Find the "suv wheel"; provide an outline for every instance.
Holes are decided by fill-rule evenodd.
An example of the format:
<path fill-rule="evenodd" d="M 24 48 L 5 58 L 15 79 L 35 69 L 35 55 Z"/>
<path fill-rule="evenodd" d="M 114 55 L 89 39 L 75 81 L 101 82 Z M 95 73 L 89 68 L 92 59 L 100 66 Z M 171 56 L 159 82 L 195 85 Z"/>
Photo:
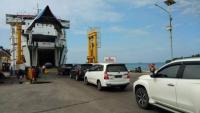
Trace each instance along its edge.
<path fill-rule="evenodd" d="M 79 80 L 79 76 L 77 74 L 75 77 L 76 82 L 77 81 Z"/>
<path fill-rule="evenodd" d="M 137 89 L 136 88 L 135 96 L 136 94 L 136 99 L 137 103 L 139 106 L 140 107 L 144 109 L 147 109 L 149 106 L 149 99 L 146 89 L 142 87 L 141 87 Z"/>
<path fill-rule="evenodd" d="M 101 82 L 99 81 L 97 81 L 97 88 L 100 92 L 102 89 Z"/>
<path fill-rule="evenodd" d="M 86 76 L 84 79 L 84 84 L 87 85 L 88 85 L 88 81 Z"/>

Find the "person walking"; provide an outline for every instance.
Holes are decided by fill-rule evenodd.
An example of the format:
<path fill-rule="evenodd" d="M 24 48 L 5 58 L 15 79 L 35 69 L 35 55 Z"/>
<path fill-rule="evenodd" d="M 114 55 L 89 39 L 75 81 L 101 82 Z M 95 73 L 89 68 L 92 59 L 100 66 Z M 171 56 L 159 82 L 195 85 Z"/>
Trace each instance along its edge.
<path fill-rule="evenodd" d="M 21 84 L 23 83 L 23 79 L 25 74 L 25 64 L 23 63 L 16 66 L 17 73 L 17 77 L 19 81 L 20 85 Z"/>
<path fill-rule="evenodd" d="M 35 83 L 37 80 L 37 78 L 36 67 L 32 67 L 32 79 Z"/>
<path fill-rule="evenodd" d="M 45 74 L 46 66 L 44 64 L 42 67 L 42 73 Z"/>

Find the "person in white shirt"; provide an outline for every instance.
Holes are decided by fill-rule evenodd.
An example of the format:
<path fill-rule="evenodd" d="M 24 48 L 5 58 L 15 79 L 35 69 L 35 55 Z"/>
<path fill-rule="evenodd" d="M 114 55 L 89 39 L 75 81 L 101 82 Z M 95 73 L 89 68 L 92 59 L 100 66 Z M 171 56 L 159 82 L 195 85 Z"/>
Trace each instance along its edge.
<path fill-rule="evenodd" d="M 44 64 L 42 67 L 42 73 L 45 74 L 46 66 Z"/>

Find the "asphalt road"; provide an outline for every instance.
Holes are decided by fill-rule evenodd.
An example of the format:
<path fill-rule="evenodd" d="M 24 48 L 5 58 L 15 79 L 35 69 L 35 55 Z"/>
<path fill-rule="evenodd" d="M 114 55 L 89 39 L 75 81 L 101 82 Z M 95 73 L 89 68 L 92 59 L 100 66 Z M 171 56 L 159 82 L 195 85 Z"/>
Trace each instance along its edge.
<path fill-rule="evenodd" d="M 121 91 L 118 89 L 106 89 L 103 91 L 98 91 L 95 86 L 91 85 L 87 86 L 80 82 L 73 80 L 66 76 L 59 76 L 54 72 L 52 72 L 47 76 L 41 78 L 39 83 L 35 84 L 23 83 L 25 84 L 18 84 L 14 78 L 8 78 L 5 82 L 0 84 L 0 113 L 170 113 L 166 111 L 159 108 L 153 107 L 151 109 L 147 110 L 140 109 L 137 105 L 135 101 L 134 95 L 132 92 L 132 85 L 130 85 L 125 91 Z M 132 84 L 140 74 L 132 74 L 131 78 Z"/>

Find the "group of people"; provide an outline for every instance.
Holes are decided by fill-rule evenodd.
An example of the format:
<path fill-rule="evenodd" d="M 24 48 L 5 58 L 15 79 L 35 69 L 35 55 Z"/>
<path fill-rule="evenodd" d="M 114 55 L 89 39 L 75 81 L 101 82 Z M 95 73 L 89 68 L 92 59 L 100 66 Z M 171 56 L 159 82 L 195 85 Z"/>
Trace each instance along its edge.
<path fill-rule="evenodd" d="M 136 73 L 142 73 L 142 70 L 140 66 L 138 67 L 136 67 L 135 70 Z"/>
<path fill-rule="evenodd" d="M 28 81 L 29 79 L 31 83 L 36 82 L 37 80 L 37 78 L 39 78 L 41 74 L 45 74 L 46 67 L 44 66 L 42 66 L 42 70 L 39 66 L 26 67 L 24 63 L 22 64 L 20 64 L 16 66 L 16 73 L 17 79 L 18 79 L 20 84 L 24 83 L 23 82 L 23 78 L 24 80 L 25 76 Z"/>
<path fill-rule="evenodd" d="M 5 72 L 9 72 L 10 63 L 2 63 L 2 71 Z"/>
<path fill-rule="evenodd" d="M 152 63 L 153 64 L 149 64 L 148 66 L 149 70 L 151 73 L 155 73 L 156 69 L 156 65 Z M 131 72 L 142 73 L 142 69 L 139 65 L 139 67 L 137 67 L 133 70 L 131 70 L 133 71 Z"/>
<path fill-rule="evenodd" d="M 149 69 L 151 73 L 155 73 L 156 69 L 156 68 L 155 64 L 149 64 Z"/>

